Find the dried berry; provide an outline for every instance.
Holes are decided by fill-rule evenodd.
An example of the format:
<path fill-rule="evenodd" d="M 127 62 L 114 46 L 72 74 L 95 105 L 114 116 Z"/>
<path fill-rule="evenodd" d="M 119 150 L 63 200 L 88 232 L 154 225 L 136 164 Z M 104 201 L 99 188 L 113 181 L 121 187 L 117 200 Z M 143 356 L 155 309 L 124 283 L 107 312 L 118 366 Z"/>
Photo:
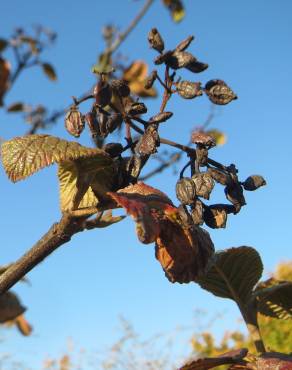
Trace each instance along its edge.
<path fill-rule="evenodd" d="M 106 82 L 102 80 L 100 80 L 94 88 L 93 94 L 95 95 L 96 102 L 99 106 L 103 107 L 109 104 L 110 101 L 112 96 L 112 89 L 110 85 Z"/>
<path fill-rule="evenodd" d="M 191 139 L 192 143 L 208 148 L 214 147 L 216 144 L 214 138 L 203 131 L 194 131 L 192 134 Z"/>
<path fill-rule="evenodd" d="M 151 48 L 152 48 L 156 50 L 161 53 L 163 52 L 164 48 L 164 42 L 160 34 L 156 28 L 152 28 L 148 35 L 148 40 Z"/>
<path fill-rule="evenodd" d="M 176 84 L 177 91 L 180 96 L 185 99 L 192 99 L 203 94 L 203 92 L 201 89 L 201 83 L 199 82 L 181 81 Z"/>
<path fill-rule="evenodd" d="M 245 190 L 252 191 L 256 190 L 260 187 L 266 185 L 266 181 L 265 180 L 262 176 L 258 175 L 251 175 L 253 176 L 249 176 L 242 184 Z"/>
<path fill-rule="evenodd" d="M 173 114 L 172 112 L 161 112 L 163 113 L 158 113 L 158 114 L 152 117 L 151 117 L 149 121 L 152 123 L 158 123 L 156 124 L 164 122 L 171 118 Z"/>
<path fill-rule="evenodd" d="M 132 115 L 133 116 L 143 114 L 147 112 L 147 108 L 144 103 L 140 102 L 128 102 L 130 103 L 126 104 L 125 111 L 128 115 Z"/>
<path fill-rule="evenodd" d="M 194 182 L 196 191 L 196 195 L 203 198 L 208 200 L 215 184 L 213 179 L 212 178 L 209 173 L 205 172 L 206 173 L 198 173 L 192 176 L 192 181 Z"/>
<path fill-rule="evenodd" d="M 206 224 L 208 226 L 215 229 L 218 228 L 224 228 L 226 227 L 227 217 L 227 213 L 224 205 L 218 204 L 216 204 L 205 208 L 203 217 Z"/>
<path fill-rule="evenodd" d="M 176 69 L 185 68 L 192 63 L 196 61 L 196 59 L 191 53 L 184 51 L 179 52 L 175 51 L 176 52 L 173 52 L 167 63 L 172 69 Z"/>
<path fill-rule="evenodd" d="M 218 169 L 213 168 L 209 168 L 208 171 L 208 172 L 216 182 L 221 184 L 227 186 L 232 184 L 232 179 L 229 173 L 222 171 Z"/>
<path fill-rule="evenodd" d="M 210 80 L 205 86 L 205 90 L 209 98 L 214 104 L 221 105 L 225 105 L 229 103 L 233 100 L 237 99 L 236 95 L 224 81 L 216 79 L 212 80 Z"/>
<path fill-rule="evenodd" d="M 107 143 L 103 148 L 103 150 L 109 154 L 112 158 L 120 156 L 123 151 L 123 146 L 119 143 Z"/>
<path fill-rule="evenodd" d="M 186 50 L 191 43 L 194 39 L 194 36 L 190 35 L 192 36 L 187 37 L 186 39 L 179 43 L 175 49 L 175 51 L 180 52 Z"/>
<path fill-rule="evenodd" d="M 73 105 L 67 113 L 65 117 L 65 127 L 66 129 L 69 133 L 70 134 L 75 137 L 79 137 L 83 130 L 85 126 L 84 120 L 82 115 L 79 111 L 77 106 Z"/>
<path fill-rule="evenodd" d="M 233 182 L 232 185 L 226 187 L 224 191 L 225 191 L 226 198 L 234 205 L 236 213 L 237 213 L 240 211 L 241 207 L 245 205 L 246 204 L 245 199 L 243 193 L 243 189 L 241 185 L 237 182 Z"/>
<path fill-rule="evenodd" d="M 157 130 L 157 126 L 156 124 L 152 124 L 147 127 L 144 134 L 141 137 L 135 148 L 135 152 L 140 155 L 148 155 L 153 154 L 157 152 L 157 147 L 160 144 L 159 137 Z"/>
<path fill-rule="evenodd" d="M 150 89 L 153 85 L 157 77 L 157 71 L 155 70 L 153 70 L 147 78 L 144 85 L 145 89 Z"/>
<path fill-rule="evenodd" d="M 125 80 L 121 79 L 115 79 L 111 81 L 111 86 L 114 91 L 120 96 L 122 97 L 126 97 L 130 95 L 130 89 L 127 82 Z"/>
<path fill-rule="evenodd" d="M 201 202 L 198 198 L 192 207 L 192 209 L 191 213 L 192 219 L 195 225 L 201 225 L 204 223 L 203 214 L 204 207 L 202 202 Z"/>
<path fill-rule="evenodd" d="M 176 185 L 176 195 L 179 201 L 184 205 L 188 205 L 192 204 L 195 200 L 196 194 L 196 190 L 195 185 L 191 178 L 183 178 L 179 180 L 178 181 Z"/>

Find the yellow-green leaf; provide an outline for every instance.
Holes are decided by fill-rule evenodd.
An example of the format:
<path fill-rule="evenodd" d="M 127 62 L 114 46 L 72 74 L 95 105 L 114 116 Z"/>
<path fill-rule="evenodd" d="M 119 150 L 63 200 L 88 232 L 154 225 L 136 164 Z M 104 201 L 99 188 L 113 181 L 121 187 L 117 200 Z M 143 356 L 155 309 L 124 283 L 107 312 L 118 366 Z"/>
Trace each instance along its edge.
<path fill-rule="evenodd" d="M 50 80 L 55 81 L 57 80 L 57 75 L 54 68 L 51 64 L 47 63 L 42 63 L 41 65 L 44 73 Z"/>
<path fill-rule="evenodd" d="M 206 134 L 208 134 L 213 137 L 216 143 L 216 145 L 224 145 L 226 143 L 227 139 L 226 135 L 222 132 L 216 129 L 212 129 L 207 131 L 206 130 Z"/>
<path fill-rule="evenodd" d="M 168 8 L 174 21 L 176 22 L 180 22 L 184 17 L 185 16 L 185 12 L 183 4 L 181 0 L 163 0 L 164 5 Z"/>
<path fill-rule="evenodd" d="M 58 169 L 58 174 L 60 189 L 60 206 L 62 212 L 78 208 L 78 207 L 83 208 L 89 207 L 97 205 L 98 201 L 93 192 L 90 186 L 90 179 L 85 176 L 80 176 L 81 174 L 75 161 L 67 161 L 59 164 Z"/>
<path fill-rule="evenodd" d="M 263 265 L 259 254 L 254 248 L 245 246 L 227 249 L 223 251 L 216 252 L 206 274 L 198 279 L 197 281 L 202 288 L 207 290 L 217 296 L 224 298 L 229 298 L 242 303 L 248 302 L 250 298 L 255 285 L 261 277 L 263 269 Z"/>
<path fill-rule="evenodd" d="M 104 168 L 112 165 L 113 162 L 110 156 L 102 150 L 98 149 L 85 147 L 76 142 L 69 142 L 53 136 L 47 135 L 28 135 L 23 137 L 17 137 L 9 141 L 4 142 L 1 147 L 1 155 L 4 168 L 10 180 L 16 182 L 29 176 L 41 169 L 54 163 L 60 163 L 66 161 L 74 161 L 80 158 L 89 158 L 95 157 L 98 162 L 99 168 Z"/>

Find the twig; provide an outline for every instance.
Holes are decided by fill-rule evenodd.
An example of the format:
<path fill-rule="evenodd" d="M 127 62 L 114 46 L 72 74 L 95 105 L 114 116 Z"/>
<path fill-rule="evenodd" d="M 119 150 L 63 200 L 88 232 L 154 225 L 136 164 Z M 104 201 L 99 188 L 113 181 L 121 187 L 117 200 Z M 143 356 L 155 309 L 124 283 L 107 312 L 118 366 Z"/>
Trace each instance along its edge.
<path fill-rule="evenodd" d="M 181 158 L 182 154 L 182 152 L 177 152 L 179 153 L 172 153 L 172 154 L 169 160 L 164 162 L 161 164 L 156 168 L 143 176 L 139 178 L 139 180 L 144 181 L 159 173 L 163 172 L 164 170 L 176 162 Z"/>
<path fill-rule="evenodd" d="M 120 45 L 126 38 L 128 36 L 138 23 L 143 17 L 150 7 L 154 1 L 155 0 L 147 0 L 142 8 L 133 20 L 125 31 L 119 35 L 116 39 L 111 45 L 111 46 L 106 49 L 105 54 L 111 54 L 115 51 L 117 50 Z"/>

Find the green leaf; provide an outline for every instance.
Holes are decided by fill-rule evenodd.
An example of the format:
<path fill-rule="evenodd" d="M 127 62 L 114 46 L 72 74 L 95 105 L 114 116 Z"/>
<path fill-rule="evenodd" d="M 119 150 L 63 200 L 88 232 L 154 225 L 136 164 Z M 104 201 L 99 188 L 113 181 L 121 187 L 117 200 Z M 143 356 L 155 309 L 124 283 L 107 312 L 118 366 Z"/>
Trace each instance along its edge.
<path fill-rule="evenodd" d="M 7 40 L 0 38 L 0 52 L 2 52 L 8 45 L 9 44 Z"/>
<path fill-rule="evenodd" d="M 92 73 L 99 74 L 108 74 L 113 72 L 114 70 L 114 68 L 113 67 L 109 65 L 96 64 L 92 67 L 91 71 Z"/>
<path fill-rule="evenodd" d="M 259 284 L 254 294 L 257 300 L 258 305 L 257 306 L 258 311 L 263 315 L 280 319 L 292 319 L 292 282 L 286 281 L 281 281 L 271 278 L 266 281 Z"/>
<path fill-rule="evenodd" d="M 110 156 L 101 149 L 89 148 L 82 146 L 76 142 L 69 142 L 53 136 L 47 135 L 28 135 L 23 137 L 17 137 L 9 141 L 3 142 L 1 149 L 1 154 L 4 168 L 10 180 L 14 182 L 24 179 L 41 169 L 54 163 L 59 163 L 67 161 L 73 161 L 84 158 L 95 158 L 95 163 L 98 162 L 99 170 L 104 168 L 111 167 L 113 162 Z"/>
<path fill-rule="evenodd" d="M 57 76 L 54 68 L 51 64 L 47 63 L 43 63 L 41 64 L 43 71 L 48 78 L 53 81 L 55 81 L 57 80 Z"/>
<path fill-rule="evenodd" d="M 24 111 L 25 107 L 25 104 L 21 102 L 17 102 L 12 104 L 7 107 L 7 112 L 14 112 L 12 113 L 20 112 Z"/>
<path fill-rule="evenodd" d="M 254 287 L 262 275 L 263 267 L 261 259 L 257 251 L 251 247 L 244 246 L 236 248 L 232 248 L 217 252 L 215 254 L 205 275 L 201 277 L 196 281 L 203 289 L 207 290 L 217 296 L 224 298 L 229 298 L 238 302 L 244 303 L 248 302 L 252 293 Z"/>

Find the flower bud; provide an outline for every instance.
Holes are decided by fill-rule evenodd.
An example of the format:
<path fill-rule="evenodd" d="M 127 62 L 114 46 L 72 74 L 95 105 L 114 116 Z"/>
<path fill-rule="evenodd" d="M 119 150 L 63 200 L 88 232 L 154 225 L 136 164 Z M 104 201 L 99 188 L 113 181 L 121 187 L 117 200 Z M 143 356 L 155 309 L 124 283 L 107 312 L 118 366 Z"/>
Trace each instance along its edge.
<path fill-rule="evenodd" d="M 184 205 L 189 205 L 194 203 L 196 195 L 196 190 L 195 185 L 191 178 L 183 178 L 179 180 L 178 181 L 176 185 L 176 195 L 179 201 Z"/>
<path fill-rule="evenodd" d="M 203 94 L 203 92 L 201 89 L 201 83 L 199 82 L 181 81 L 176 84 L 177 91 L 180 96 L 185 99 L 192 99 Z"/>
<path fill-rule="evenodd" d="M 208 200 L 215 184 L 213 179 L 212 178 L 209 173 L 205 172 L 206 173 L 198 173 L 192 176 L 192 181 L 194 182 L 196 191 L 196 195 L 203 198 Z"/>
<path fill-rule="evenodd" d="M 164 42 L 160 34 L 156 28 L 152 28 L 148 35 L 148 40 L 151 48 L 152 48 L 156 50 L 161 53 L 164 49 Z"/>
<path fill-rule="evenodd" d="M 70 134 L 75 137 L 79 137 L 83 130 L 85 126 L 83 117 L 82 115 L 79 111 L 77 106 L 73 105 L 67 113 L 65 117 L 65 127 L 66 129 L 69 133 Z"/>
<path fill-rule="evenodd" d="M 164 122 L 171 118 L 173 114 L 172 112 L 161 112 L 163 113 L 158 113 L 158 114 L 152 117 L 151 117 L 149 121 L 152 123 L 158 123 L 156 124 Z"/>
<path fill-rule="evenodd" d="M 224 81 L 216 79 L 212 80 L 211 80 L 205 85 L 205 89 L 206 93 L 211 101 L 215 104 L 220 105 L 225 105 L 229 103 L 233 100 L 237 99 L 236 95 L 229 87 Z"/>

